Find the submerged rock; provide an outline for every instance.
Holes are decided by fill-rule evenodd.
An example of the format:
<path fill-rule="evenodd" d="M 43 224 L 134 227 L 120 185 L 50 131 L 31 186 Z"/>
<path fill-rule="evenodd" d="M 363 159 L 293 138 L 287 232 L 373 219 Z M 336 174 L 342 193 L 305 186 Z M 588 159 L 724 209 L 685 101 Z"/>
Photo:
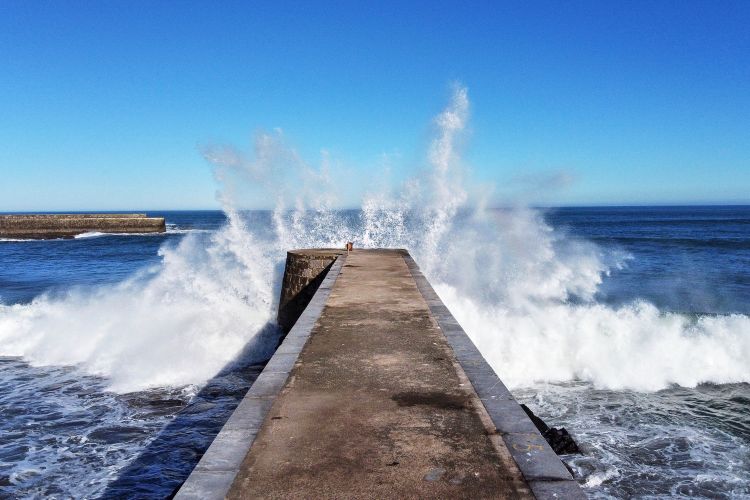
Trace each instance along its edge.
<path fill-rule="evenodd" d="M 577 444 L 565 428 L 559 428 L 549 427 L 542 419 L 538 417 L 525 405 L 521 403 L 521 406 L 556 454 L 560 455 L 567 454 L 581 454 L 580 450 Z"/>

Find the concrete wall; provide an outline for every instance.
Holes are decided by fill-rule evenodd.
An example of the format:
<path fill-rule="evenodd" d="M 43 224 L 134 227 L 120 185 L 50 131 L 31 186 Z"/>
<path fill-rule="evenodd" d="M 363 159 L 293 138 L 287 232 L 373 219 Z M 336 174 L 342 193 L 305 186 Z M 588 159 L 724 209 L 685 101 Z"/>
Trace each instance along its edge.
<path fill-rule="evenodd" d="M 149 233 L 166 231 L 165 219 L 157 217 L 148 217 L 144 214 L 35 214 L 31 215 L 0 215 L 0 237 L 9 238 L 32 238 L 37 239 L 70 237 L 83 233 L 96 231 L 110 233 Z"/>
<path fill-rule="evenodd" d="M 333 249 L 302 249 L 288 251 L 281 292 L 277 320 L 284 333 L 289 332 L 308 304 L 337 257 L 345 253 L 345 250 Z"/>

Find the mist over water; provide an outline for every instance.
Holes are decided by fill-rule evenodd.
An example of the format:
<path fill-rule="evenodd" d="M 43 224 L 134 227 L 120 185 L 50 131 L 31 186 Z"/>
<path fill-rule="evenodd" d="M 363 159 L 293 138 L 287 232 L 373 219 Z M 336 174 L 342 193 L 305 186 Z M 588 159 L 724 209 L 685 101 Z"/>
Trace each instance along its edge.
<path fill-rule="evenodd" d="M 702 382 L 750 382 L 750 317 L 742 315 L 692 317 L 662 311 L 642 300 L 614 308 L 594 300 L 604 277 L 626 263 L 625 257 L 553 230 L 539 212 L 525 208 L 489 210 L 467 196 L 459 146 L 469 113 L 467 89 L 458 87 L 448 107 L 434 119 L 435 136 L 428 153 L 427 173 L 393 192 L 370 193 L 364 200 L 358 217 L 331 208 L 335 202 L 325 163 L 318 169 L 304 163 L 279 132 L 258 135 L 252 159 L 229 147 L 205 148 L 204 155 L 213 164 L 228 224 L 212 234 L 189 234 L 177 244 L 161 247 L 162 262 L 114 286 L 69 290 L 64 298 L 41 296 L 28 305 L 0 306 L 0 354 L 23 357 L 35 365 L 77 365 L 88 373 L 108 377 L 111 390 L 123 392 L 153 387 L 200 384 L 219 371 L 274 314 L 279 267 L 288 248 L 342 246 L 348 240 L 360 247 L 400 247 L 409 249 L 437 290 L 504 380 L 513 388 L 544 381 L 588 380 L 599 388 L 657 390 L 675 384 L 691 387 Z M 242 216 L 240 196 L 255 189 L 272 190 L 277 198 L 272 227 L 253 226 Z"/>
<path fill-rule="evenodd" d="M 7 356 L 21 356 L 35 366 L 56 365 L 75 365 L 88 374 L 105 376 L 112 391 L 127 392 L 153 387 L 178 386 L 203 383 L 227 364 L 272 316 L 271 276 L 274 264 L 256 253 L 248 232 L 231 219 L 227 226 L 213 234 L 189 234 L 177 244 L 164 246 L 159 252 L 163 261 L 118 284 L 97 287 L 93 289 L 73 288 L 62 297 L 40 296 L 30 304 L 0 306 L 0 354 Z"/>
<path fill-rule="evenodd" d="M 569 459 L 593 494 L 614 494 L 606 485 L 628 486 L 635 496 L 640 492 L 628 478 L 643 465 L 622 450 L 635 441 L 659 447 L 651 442 L 659 432 L 686 441 L 683 451 L 694 458 L 680 473 L 680 481 L 702 467 L 712 480 L 731 483 L 731 489 L 697 490 L 702 495 L 748 491 L 748 428 L 716 432 L 707 425 L 668 424 L 668 415 L 646 416 L 634 427 L 622 420 L 633 398 L 643 407 L 675 387 L 692 388 L 704 383 L 739 384 L 750 382 L 750 317 L 746 314 L 694 314 L 663 310 L 641 298 L 614 305 L 602 299 L 602 287 L 607 277 L 632 264 L 630 253 L 619 248 L 601 246 L 549 225 L 542 211 L 521 207 L 494 210 L 469 191 L 460 152 L 470 111 L 467 89 L 457 86 L 446 109 L 433 122 L 435 133 L 419 175 L 398 187 L 368 193 L 358 211 L 336 210 L 335 188 L 325 156 L 317 168 L 304 161 L 278 132 L 257 135 L 251 155 L 227 146 L 208 146 L 201 151 L 214 170 L 226 223 L 215 231 L 185 231 L 183 238 L 161 245 L 159 261 L 116 283 L 66 289 L 63 293 L 44 294 L 27 303 L 0 305 L 0 355 L 19 357 L 36 368 L 68 366 L 100 378 L 106 390 L 122 394 L 156 388 L 199 387 L 225 367 L 275 317 L 278 286 L 286 250 L 307 247 L 340 247 L 352 240 L 357 248 L 396 247 L 408 249 L 443 300 L 503 380 L 519 396 L 582 438 L 589 457 Z M 260 190 L 274 195 L 277 205 L 268 217 L 242 210 L 244 201 Z M 676 468 L 673 458 L 680 455 L 662 446 L 650 466 L 666 478 Z M 731 455 L 730 478 L 705 460 Z M 259 348 L 258 361 L 268 354 Z"/>

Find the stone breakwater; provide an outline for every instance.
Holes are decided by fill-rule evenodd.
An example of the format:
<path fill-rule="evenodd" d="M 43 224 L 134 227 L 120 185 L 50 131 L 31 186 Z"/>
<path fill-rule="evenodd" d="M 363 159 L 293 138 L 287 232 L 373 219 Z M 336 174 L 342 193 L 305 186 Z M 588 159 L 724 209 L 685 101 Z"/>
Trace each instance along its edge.
<path fill-rule="evenodd" d="M 165 219 L 161 217 L 149 217 L 145 214 L 42 214 L 0 215 L 0 238 L 35 239 L 71 238 L 77 235 L 89 232 L 116 233 L 158 233 L 166 231 Z"/>
<path fill-rule="evenodd" d="M 289 332 L 310 301 L 336 259 L 347 251 L 338 249 L 306 249 L 302 250 L 292 250 L 287 253 L 285 272 L 283 278 L 277 321 L 285 334 Z"/>

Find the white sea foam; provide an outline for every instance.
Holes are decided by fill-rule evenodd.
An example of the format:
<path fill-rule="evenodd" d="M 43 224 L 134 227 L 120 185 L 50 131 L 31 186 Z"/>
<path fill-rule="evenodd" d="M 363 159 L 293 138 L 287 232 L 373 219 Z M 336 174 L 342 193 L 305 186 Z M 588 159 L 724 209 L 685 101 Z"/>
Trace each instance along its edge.
<path fill-rule="evenodd" d="M 99 232 L 93 231 L 91 232 L 87 232 L 76 235 L 72 238 L 77 239 L 95 238 L 102 237 L 117 237 L 140 236 L 160 236 L 164 233 L 152 232 L 121 232 L 115 233 Z M 178 230 L 172 231 L 168 229 L 167 231 L 168 233 L 177 232 L 185 232 Z"/>
<path fill-rule="evenodd" d="M 639 302 L 616 309 L 598 304 L 571 305 L 563 303 L 546 303 L 518 308 L 480 303 L 464 296 L 455 288 L 441 283 L 437 290 L 502 379 L 512 387 L 525 386 L 538 381 L 564 381 L 578 379 L 590 381 L 597 387 L 613 389 L 658 390 L 673 384 L 692 387 L 702 382 L 728 383 L 750 381 L 750 318 L 743 315 L 691 318 L 678 314 L 665 314 L 649 303 Z"/>
<path fill-rule="evenodd" d="M 75 239 L 81 239 L 97 237 L 105 236 L 107 234 L 100 232 L 93 231 L 91 232 L 87 232 L 79 234 L 74 236 Z"/>
<path fill-rule="evenodd" d="M 185 228 L 167 227 L 166 234 L 179 234 L 202 233 L 208 233 L 212 231 L 207 229 Z M 141 234 L 157 235 L 164 233 L 143 233 Z"/>
<path fill-rule="evenodd" d="M 473 207 L 465 206 L 466 194 L 460 181 L 463 169 L 455 149 L 468 107 L 465 90 L 459 88 L 450 107 L 438 119 L 439 131 L 431 149 L 432 187 L 408 185 L 402 193 L 394 196 L 375 195 L 364 202 L 364 233 L 360 240 L 365 246 L 408 247 L 436 290 L 501 377 L 512 387 L 528 386 L 541 381 L 586 380 L 601 388 L 653 391 L 675 384 L 692 387 L 702 382 L 750 382 L 750 317 L 743 315 L 691 317 L 661 311 L 643 300 L 616 309 L 595 302 L 595 293 L 612 268 L 622 267 L 629 256 L 609 252 L 556 231 L 544 222 L 541 212 L 522 208 L 487 212 L 481 203 Z"/>
<path fill-rule="evenodd" d="M 115 236 L 119 237 L 138 236 L 160 236 L 164 234 L 151 232 L 145 233 L 140 232 L 124 233 L 109 233 L 92 231 L 78 234 L 73 236 L 73 239 L 84 239 L 105 237 L 106 236 L 111 237 Z M 55 242 L 66 241 L 70 239 L 65 237 L 56 237 L 54 238 L 25 238 L 21 239 L 11 238 L 0 238 L 0 242 L 37 242 L 41 241 L 48 242 Z M 171 229 L 167 228 L 167 233 L 184 234 L 188 232 L 205 232 L 204 230 L 184 229 Z"/>
<path fill-rule="evenodd" d="M 287 248 L 341 246 L 348 240 L 360 247 L 400 247 L 409 249 L 442 298 L 504 380 L 514 388 L 541 381 L 585 379 L 600 387 L 656 390 L 673 383 L 690 386 L 703 382 L 750 382 L 750 318 L 742 315 L 694 318 L 662 313 L 649 303 L 639 302 L 615 309 L 595 302 L 596 291 L 611 269 L 623 264 L 623 256 L 607 253 L 592 244 L 566 236 L 547 225 L 540 212 L 524 208 L 490 211 L 475 197 L 469 206 L 459 148 L 470 110 L 466 89 L 458 87 L 448 107 L 435 119 L 436 134 L 428 153 L 429 172 L 393 192 L 370 193 L 364 200 L 358 219 L 330 209 L 336 203 L 325 157 L 319 170 L 308 165 L 285 143 L 282 132 L 258 135 L 251 159 L 230 147 L 206 148 L 204 155 L 214 166 L 228 225 L 214 233 L 188 233 L 178 245 L 162 247 L 163 264 L 119 285 L 88 291 L 72 290 L 64 300 L 41 297 L 28 305 L 0 306 L 0 354 L 23 356 L 35 364 L 77 364 L 87 371 L 109 377 L 114 390 L 123 391 L 163 385 L 199 384 L 215 374 L 273 317 L 274 285 Z M 271 190 L 278 200 L 270 228 L 248 227 L 236 207 L 246 190 Z"/>
<path fill-rule="evenodd" d="M 160 251 L 164 263 L 115 286 L 102 287 L 94 290 L 72 289 L 64 299 L 43 296 L 26 305 L 0 306 L 0 351 L 3 355 L 22 356 L 35 365 L 78 365 L 87 372 L 109 377 L 112 390 L 123 392 L 151 387 L 203 383 L 229 362 L 272 316 L 271 277 L 273 262 L 259 250 L 240 220 L 234 217 L 226 227 L 211 235 L 188 235 L 176 246 L 165 246 Z"/>

